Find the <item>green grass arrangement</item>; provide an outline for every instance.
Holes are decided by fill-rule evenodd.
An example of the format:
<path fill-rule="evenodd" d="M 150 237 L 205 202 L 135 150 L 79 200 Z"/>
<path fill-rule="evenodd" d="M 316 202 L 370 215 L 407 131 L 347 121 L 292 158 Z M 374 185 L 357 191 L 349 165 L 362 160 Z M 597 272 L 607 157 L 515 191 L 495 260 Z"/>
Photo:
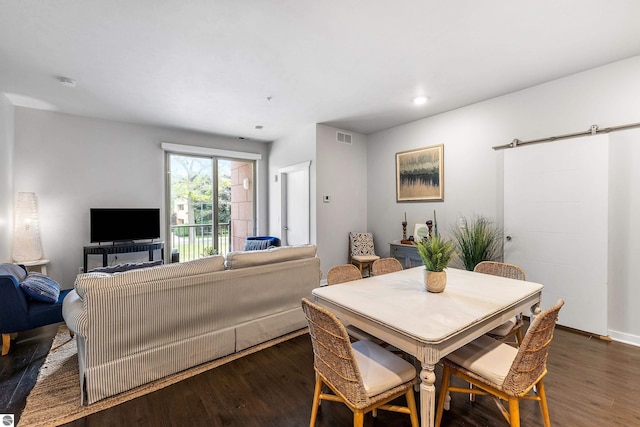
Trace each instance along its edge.
<path fill-rule="evenodd" d="M 444 240 L 438 235 L 424 239 L 421 242 L 417 243 L 418 252 L 427 270 L 434 272 L 441 272 L 456 255 L 454 242 L 449 240 Z"/>
<path fill-rule="evenodd" d="M 453 228 L 451 232 L 455 241 L 458 252 L 465 269 L 471 271 L 482 261 L 495 261 L 499 259 L 502 253 L 502 233 L 490 219 L 482 216 L 478 216 L 468 221 L 463 217 L 467 224 L 466 228 Z"/>

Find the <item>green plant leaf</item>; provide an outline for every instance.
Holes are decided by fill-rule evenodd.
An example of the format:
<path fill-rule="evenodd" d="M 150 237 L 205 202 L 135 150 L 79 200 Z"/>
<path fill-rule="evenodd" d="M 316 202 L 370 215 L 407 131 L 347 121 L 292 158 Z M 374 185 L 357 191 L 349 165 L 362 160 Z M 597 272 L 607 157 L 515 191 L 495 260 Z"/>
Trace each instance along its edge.
<path fill-rule="evenodd" d="M 466 228 L 453 228 L 451 232 L 456 243 L 456 246 L 465 269 L 472 271 L 479 262 L 484 261 L 492 261 L 499 260 L 502 253 L 502 233 L 490 219 L 482 216 L 478 216 L 468 221 L 463 217 L 467 224 Z"/>
<path fill-rule="evenodd" d="M 449 240 L 444 240 L 438 235 L 425 239 L 420 242 L 417 245 L 418 252 L 427 270 L 437 272 L 443 271 L 447 266 L 453 257 L 457 255 L 455 251 L 455 243 Z"/>

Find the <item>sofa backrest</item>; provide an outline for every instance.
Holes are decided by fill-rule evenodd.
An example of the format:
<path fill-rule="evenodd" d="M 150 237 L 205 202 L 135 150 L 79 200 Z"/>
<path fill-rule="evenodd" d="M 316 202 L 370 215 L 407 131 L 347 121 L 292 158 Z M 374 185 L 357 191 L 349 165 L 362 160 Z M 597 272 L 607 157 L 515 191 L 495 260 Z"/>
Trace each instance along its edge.
<path fill-rule="evenodd" d="M 77 276 L 74 287 L 79 296 L 83 298 L 89 288 L 100 286 L 107 286 L 111 287 L 121 285 L 150 282 L 209 273 L 224 270 L 224 257 L 217 255 L 207 257 L 185 262 L 168 264 L 147 268 L 131 270 L 119 273 L 92 272 L 83 274 Z"/>
<path fill-rule="evenodd" d="M 278 247 L 272 246 L 265 250 L 249 251 L 240 251 L 228 253 L 226 257 L 226 268 L 230 270 L 257 266 L 282 262 L 308 258 L 312 258 L 316 256 L 316 246 L 312 245 L 303 245 L 299 246 L 288 246 Z"/>

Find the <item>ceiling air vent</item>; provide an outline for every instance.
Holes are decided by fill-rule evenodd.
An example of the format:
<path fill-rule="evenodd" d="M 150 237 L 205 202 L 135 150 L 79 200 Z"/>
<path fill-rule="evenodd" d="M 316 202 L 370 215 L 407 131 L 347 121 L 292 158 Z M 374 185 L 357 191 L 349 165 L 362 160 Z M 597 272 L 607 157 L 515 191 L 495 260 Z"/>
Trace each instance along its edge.
<path fill-rule="evenodd" d="M 352 144 L 352 135 L 344 132 L 338 131 L 337 132 L 337 141 L 343 143 L 348 144 Z"/>

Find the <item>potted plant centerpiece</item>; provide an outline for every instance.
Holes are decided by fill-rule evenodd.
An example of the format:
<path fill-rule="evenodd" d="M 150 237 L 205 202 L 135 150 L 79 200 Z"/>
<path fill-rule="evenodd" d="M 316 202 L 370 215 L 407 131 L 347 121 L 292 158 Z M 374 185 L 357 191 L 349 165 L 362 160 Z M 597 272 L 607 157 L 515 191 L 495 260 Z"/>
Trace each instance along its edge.
<path fill-rule="evenodd" d="M 456 257 L 455 245 L 452 241 L 442 239 L 439 234 L 432 237 L 426 238 L 417 243 L 417 249 L 425 267 L 425 284 L 427 291 L 437 293 L 441 292 L 445 289 L 446 283 L 446 273 L 444 270 L 455 255 Z"/>

